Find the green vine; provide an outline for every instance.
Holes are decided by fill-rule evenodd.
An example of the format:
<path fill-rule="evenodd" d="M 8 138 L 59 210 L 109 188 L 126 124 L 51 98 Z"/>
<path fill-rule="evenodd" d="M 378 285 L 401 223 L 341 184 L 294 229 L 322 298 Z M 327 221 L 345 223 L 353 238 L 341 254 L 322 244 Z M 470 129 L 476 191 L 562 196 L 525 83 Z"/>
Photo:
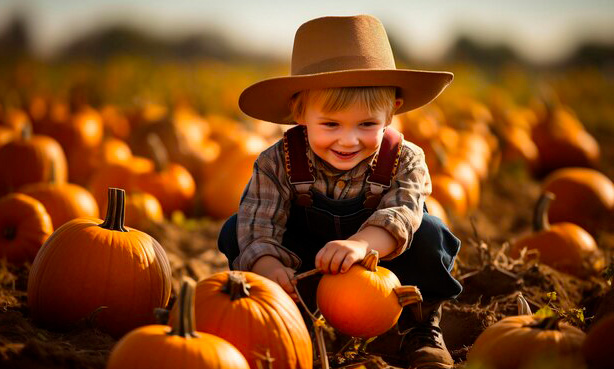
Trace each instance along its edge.
<path fill-rule="evenodd" d="M 567 309 L 561 308 L 558 302 L 558 297 L 556 292 L 552 291 L 545 294 L 548 299 L 547 303 L 534 314 L 545 318 L 552 317 L 560 317 L 562 320 L 582 329 L 586 329 L 586 320 L 584 314 L 586 308 L 575 308 Z"/>

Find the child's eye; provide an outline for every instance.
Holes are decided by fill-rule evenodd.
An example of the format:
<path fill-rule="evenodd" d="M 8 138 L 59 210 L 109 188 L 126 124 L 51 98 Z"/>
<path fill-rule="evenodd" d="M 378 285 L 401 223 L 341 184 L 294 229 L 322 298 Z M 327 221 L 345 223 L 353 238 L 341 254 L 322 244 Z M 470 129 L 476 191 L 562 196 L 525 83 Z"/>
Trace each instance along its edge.
<path fill-rule="evenodd" d="M 379 123 L 373 122 L 365 122 L 361 123 L 361 126 L 366 127 L 372 127 L 377 125 Z"/>
<path fill-rule="evenodd" d="M 338 123 L 334 122 L 325 122 L 321 124 L 327 127 L 337 127 L 338 125 Z"/>

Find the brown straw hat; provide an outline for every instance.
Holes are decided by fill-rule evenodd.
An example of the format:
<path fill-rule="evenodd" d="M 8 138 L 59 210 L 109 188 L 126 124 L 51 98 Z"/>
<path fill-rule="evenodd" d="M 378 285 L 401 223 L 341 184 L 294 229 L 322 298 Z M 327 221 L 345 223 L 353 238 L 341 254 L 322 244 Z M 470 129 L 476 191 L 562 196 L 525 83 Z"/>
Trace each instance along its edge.
<path fill-rule="evenodd" d="M 452 82 L 453 74 L 448 72 L 397 69 L 385 29 L 377 18 L 367 15 L 343 17 L 325 17 L 314 19 L 305 23 L 297 30 L 294 41 L 290 76 L 267 79 L 254 84 L 244 90 L 239 99 L 239 105 L 242 111 L 255 118 L 271 122 L 286 124 L 294 123 L 288 119 L 290 114 L 289 101 L 294 94 L 302 90 L 344 87 L 373 86 L 393 86 L 398 88 L 398 95 L 404 102 L 396 113 L 402 113 L 423 106 L 437 97 Z"/>

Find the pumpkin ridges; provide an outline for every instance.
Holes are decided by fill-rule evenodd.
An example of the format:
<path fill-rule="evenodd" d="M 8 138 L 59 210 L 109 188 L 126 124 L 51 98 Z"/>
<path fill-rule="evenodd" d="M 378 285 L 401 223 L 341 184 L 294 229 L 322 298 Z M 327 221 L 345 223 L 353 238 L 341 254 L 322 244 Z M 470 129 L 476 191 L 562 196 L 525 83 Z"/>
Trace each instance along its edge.
<path fill-rule="evenodd" d="M 236 300 L 231 302 L 227 294 L 221 291 L 228 281 L 227 275 L 232 272 L 221 272 L 199 282 L 197 288 L 196 305 L 198 330 L 214 334 L 223 338 L 236 346 L 245 356 L 252 365 L 256 368 L 256 358 L 251 352 L 258 346 L 269 345 L 270 355 L 277 359 L 273 364 L 275 368 L 311 368 L 312 362 L 311 340 L 298 308 L 281 287 L 275 283 L 251 272 L 233 272 L 244 274 L 247 282 L 251 285 L 250 296 Z M 274 313 L 270 312 L 272 308 L 276 309 Z M 264 354 L 264 348 L 258 352 Z"/>

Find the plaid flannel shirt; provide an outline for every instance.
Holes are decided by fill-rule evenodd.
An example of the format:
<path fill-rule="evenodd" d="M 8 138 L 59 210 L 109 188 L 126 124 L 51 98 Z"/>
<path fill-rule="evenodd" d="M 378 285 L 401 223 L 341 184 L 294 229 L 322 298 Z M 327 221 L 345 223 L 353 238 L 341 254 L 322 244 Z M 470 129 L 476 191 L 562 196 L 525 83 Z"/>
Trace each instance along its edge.
<path fill-rule="evenodd" d="M 275 257 L 285 265 L 296 270 L 302 262 L 296 254 L 281 244 L 291 205 L 294 190 L 288 179 L 284 160 L 283 139 L 260 154 L 254 165 L 252 176 L 244 192 L 239 206 L 237 230 L 240 255 L 234 260 L 233 268 L 240 270 L 251 270 L 255 262 L 261 257 L 267 255 Z M 397 248 L 382 260 L 390 260 L 405 251 L 422 220 L 424 199 L 431 193 L 431 182 L 423 150 L 416 145 L 407 141 L 403 141 L 397 172 L 392 181 L 391 187 L 385 192 L 377 209 L 363 224 L 360 229 L 370 225 L 385 228 L 397 240 Z M 368 189 L 366 181 L 374 155 L 364 160 L 351 170 L 347 171 L 338 170 L 319 158 L 308 148 L 307 156 L 313 164 L 316 180 L 311 189 L 321 192 L 332 199 L 345 199 L 358 197 Z"/>

